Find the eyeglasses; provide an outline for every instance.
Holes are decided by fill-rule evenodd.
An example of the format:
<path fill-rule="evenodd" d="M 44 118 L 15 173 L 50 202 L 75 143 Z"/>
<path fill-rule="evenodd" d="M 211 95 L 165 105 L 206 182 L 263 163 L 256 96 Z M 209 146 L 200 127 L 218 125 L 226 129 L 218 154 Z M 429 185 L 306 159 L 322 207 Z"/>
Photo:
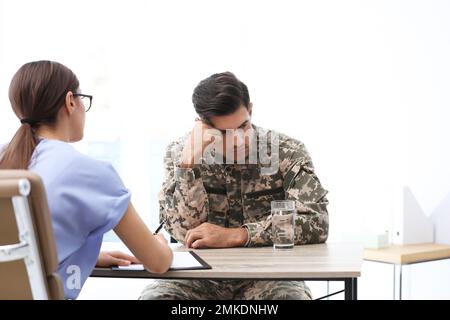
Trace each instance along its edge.
<path fill-rule="evenodd" d="M 93 96 L 91 95 L 82 94 L 78 93 L 74 93 L 73 96 L 76 97 L 80 97 L 81 100 L 85 108 L 85 112 L 88 112 L 90 109 L 92 105 L 92 102 Z"/>

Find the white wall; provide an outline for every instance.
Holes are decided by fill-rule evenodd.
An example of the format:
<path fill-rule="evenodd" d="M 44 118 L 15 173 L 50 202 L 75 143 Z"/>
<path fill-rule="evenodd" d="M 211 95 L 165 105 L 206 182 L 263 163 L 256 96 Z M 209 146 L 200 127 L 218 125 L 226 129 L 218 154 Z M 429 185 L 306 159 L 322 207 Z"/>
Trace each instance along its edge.
<path fill-rule="evenodd" d="M 8 107 L 7 91 L 10 79 L 21 64 L 35 59 L 54 59 L 71 67 L 79 77 L 84 91 L 94 95 L 94 105 L 88 116 L 85 142 L 77 146 L 87 151 L 89 141 L 117 141 L 121 146 L 120 173 L 134 194 L 133 200 L 141 213 L 152 226 L 156 225 L 157 206 L 156 197 L 162 178 L 162 154 L 165 143 L 189 130 L 195 116 L 190 99 L 192 91 L 199 80 L 215 72 L 230 70 L 247 83 L 254 106 L 254 122 L 286 133 L 303 141 L 311 153 L 321 180 L 330 193 L 331 241 L 346 238 L 360 228 L 382 230 L 391 229 L 395 188 L 408 184 L 427 214 L 431 214 L 450 192 L 449 152 L 447 146 L 448 129 L 444 128 L 449 115 L 450 51 L 450 3 L 446 1 L 134 1 L 88 1 L 66 2 L 46 0 L 36 1 L 0 0 L 0 141 L 8 141 L 19 124 Z M 438 211 L 449 211 L 448 204 Z"/>

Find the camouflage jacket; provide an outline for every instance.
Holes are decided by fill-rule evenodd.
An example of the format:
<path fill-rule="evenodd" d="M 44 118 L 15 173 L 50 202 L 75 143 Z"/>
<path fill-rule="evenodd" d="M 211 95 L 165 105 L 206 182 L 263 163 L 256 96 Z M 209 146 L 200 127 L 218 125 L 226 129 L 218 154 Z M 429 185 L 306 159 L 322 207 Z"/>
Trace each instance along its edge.
<path fill-rule="evenodd" d="M 160 210 L 160 220 L 166 219 L 165 228 L 177 241 L 184 242 L 186 231 L 206 222 L 226 227 L 247 227 L 249 234 L 248 246 L 272 245 L 270 205 L 272 200 L 290 199 L 295 201 L 297 212 L 295 220 L 295 244 L 305 244 L 325 242 L 328 236 L 327 192 L 322 186 L 314 171 L 312 161 L 303 143 L 282 134 L 277 133 L 279 138 L 279 164 L 276 170 L 270 174 L 261 174 L 261 164 L 202 164 L 186 169 L 178 166 L 187 135 L 171 143 L 167 148 L 164 161 L 165 167 L 165 180 L 159 196 Z M 265 129 L 253 126 L 259 132 Z M 276 132 L 267 130 L 271 136 Z"/>

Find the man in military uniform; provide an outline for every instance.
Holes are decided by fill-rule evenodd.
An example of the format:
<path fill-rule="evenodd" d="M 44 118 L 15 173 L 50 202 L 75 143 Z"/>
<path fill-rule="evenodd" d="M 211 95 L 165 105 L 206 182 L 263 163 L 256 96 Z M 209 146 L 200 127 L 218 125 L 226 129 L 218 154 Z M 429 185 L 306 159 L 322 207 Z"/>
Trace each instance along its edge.
<path fill-rule="evenodd" d="M 312 161 L 303 143 L 277 132 L 260 128 L 251 123 L 252 106 L 246 85 L 228 72 L 213 75 L 199 83 L 193 93 L 193 103 L 199 118 L 191 132 L 168 146 L 165 157 L 165 179 L 160 195 L 160 220 L 166 220 L 165 227 L 172 237 L 192 248 L 214 248 L 266 246 L 272 245 L 271 211 L 270 204 L 273 200 L 293 200 L 296 206 L 295 229 L 295 244 L 299 245 L 325 242 L 328 236 L 327 192 L 322 186 L 314 171 Z M 303 281 L 222 280 L 155 280 L 142 292 L 141 299 L 311 299 L 311 293 Z M 228 139 L 230 131 L 244 131 L 244 140 L 235 135 Z M 254 153 L 250 146 L 257 146 L 258 161 L 250 161 Z M 265 149 L 271 162 L 263 161 Z M 209 148 L 215 141 L 220 141 L 219 147 Z M 211 158 L 224 160 L 221 164 Z M 229 161 L 228 155 L 232 155 L 233 161 Z"/>

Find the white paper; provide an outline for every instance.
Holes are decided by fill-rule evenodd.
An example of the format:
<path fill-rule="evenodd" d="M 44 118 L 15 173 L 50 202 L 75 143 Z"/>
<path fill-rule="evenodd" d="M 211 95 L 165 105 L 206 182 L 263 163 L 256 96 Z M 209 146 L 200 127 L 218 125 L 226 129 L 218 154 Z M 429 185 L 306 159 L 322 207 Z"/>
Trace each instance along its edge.
<path fill-rule="evenodd" d="M 172 264 L 170 268 L 171 269 L 187 269 L 196 267 L 200 267 L 203 265 L 189 252 L 173 252 L 174 256 Z M 144 270 L 144 268 L 142 264 L 132 264 L 134 265 L 126 266 L 122 266 L 114 267 L 114 269 L 119 270 L 131 270 L 140 271 Z"/>
<path fill-rule="evenodd" d="M 172 264 L 170 268 L 172 269 L 191 268 L 196 267 L 200 267 L 203 265 L 189 252 L 174 252 L 174 258 Z"/>
<path fill-rule="evenodd" d="M 144 268 L 142 264 L 131 264 L 133 265 L 125 266 L 119 266 L 111 268 L 114 270 L 129 270 L 140 271 L 144 270 Z"/>

